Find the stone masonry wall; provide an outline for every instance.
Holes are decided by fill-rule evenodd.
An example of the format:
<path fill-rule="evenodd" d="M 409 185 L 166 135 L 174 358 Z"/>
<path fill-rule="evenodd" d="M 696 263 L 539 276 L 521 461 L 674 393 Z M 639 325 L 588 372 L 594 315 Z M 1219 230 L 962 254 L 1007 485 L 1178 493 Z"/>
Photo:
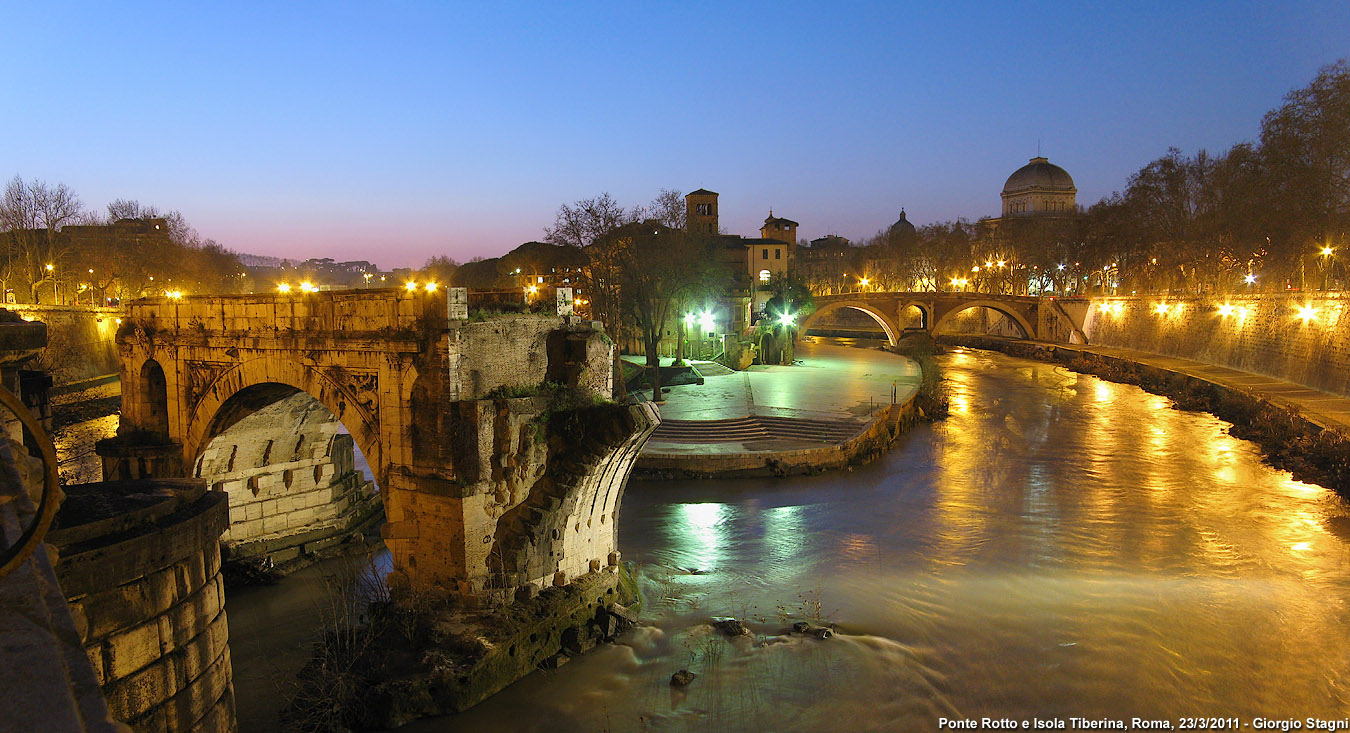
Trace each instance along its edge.
<path fill-rule="evenodd" d="M 1091 345 L 1113 346 L 1163 354 L 1258 373 L 1334 393 L 1350 395 L 1350 298 L 1339 293 L 1319 294 L 1267 294 L 1213 298 L 1094 298 L 1088 308 L 1084 330 Z M 1302 317 L 1301 308 L 1312 308 L 1311 318 Z M 1219 311 L 1225 304 L 1232 310 L 1227 316 Z M 1158 312 L 1159 303 L 1167 306 L 1166 312 Z"/>
<path fill-rule="evenodd" d="M 448 353 L 450 378 L 447 383 L 452 401 L 480 399 L 496 388 L 507 387 L 537 386 L 543 381 L 576 384 L 607 396 L 612 393 L 612 371 L 613 345 L 604 340 L 599 328 L 588 329 L 589 322 L 574 316 L 555 317 L 522 314 L 494 316 L 484 321 L 462 322 L 450 330 Z"/>
<path fill-rule="evenodd" d="M 48 345 L 38 360 L 40 368 L 50 373 L 56 386 L 118 372 L 118 360 L 114 338 L 125 310 L 118 308 L 107 308 L 11 304 L 5 307 L 27 320 L 44 322 L 48 327 Z"/>
<path fill-rule="evenodd" d="M 230 525 L 222 539 L 231 558 L 277 553 L 288 548 L 287 537 L 296 537 L 298 541 L 315 537 L 316 530 L 329 529 L 339 534 L 369 513 L 369 504 L 378 502 L 373 485 L 355 470 L 352 437 L 341 431 L 341 423 L 325 408 L 306 393 L 294 393 L 247 414 L 212 440 L 195 466 L 195 473 L 229 496 Z M 273 559 L 279 562 L 290 559 L 286 552 Z"/>
<path fill-rule="evenodd" d="M 226 523 L 226 498 L 220 492 L 208 492 L 199 481 L 182 479 L 69 486 L 70 504 L 63 508 L 63 517 L 88 493 L 99 508 L 110 502 L 131 504 L 97 521 L 61 527 L 48 537 L 60 554 L 57 573 L 81 639 L 97 675 L 112 716 L 139 731 L 231 731 L 235 729 L 228 636 L 218 538 Z"/>

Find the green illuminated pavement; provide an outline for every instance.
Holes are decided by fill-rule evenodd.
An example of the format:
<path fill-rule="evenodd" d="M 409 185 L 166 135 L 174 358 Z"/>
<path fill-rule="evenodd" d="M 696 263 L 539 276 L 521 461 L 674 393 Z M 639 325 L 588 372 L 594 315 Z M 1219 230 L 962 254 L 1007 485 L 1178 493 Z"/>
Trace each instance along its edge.
<path fill-rule="evenodd" d="M 908 400 L 917 390 L 921 375 L 918 365 L 910 359 L 875 349 L 824 344 L 809 338 L 798 344 L 797 363 L 789 366 L 752 366 L 747 370 L 719 376 L 706 376 L 704 385 L 671 386 L 660 409 L 664 421 L 716 421 L 759 416 L 853 424 L 860 431 L 872 421 L 874 413 L 891 404 L 893 392 L 898 403 Z M 653 436 L 646 451 L 667 454 L 701 453 L 764 453 L 819 446 L 822 442 L 784 438 L 719 442 L 713 426 L 709 426 L 708 441 L 693 438 L 674 440 Z"/>

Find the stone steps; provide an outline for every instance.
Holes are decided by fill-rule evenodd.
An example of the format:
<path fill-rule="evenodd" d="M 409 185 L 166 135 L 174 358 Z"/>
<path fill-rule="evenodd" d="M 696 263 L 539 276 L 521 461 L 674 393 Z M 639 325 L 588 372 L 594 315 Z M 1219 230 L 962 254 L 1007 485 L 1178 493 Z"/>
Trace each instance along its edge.
<path fill-rule="evenodd" d="M 843 442 L 855 436 L 866 426 L 852 421 L 841 421 L 789 418 L 770 416 L 750 416 L 742 418 L 702 421 L 664 420 L 651 437 L 652 442 L 685 443 L 712 443 L 778 439 L 787 439 L 834 443 Z"/>
<path fill-rule="evenodd" d="M 690 361 L 690 365 L 701 375 L 705 377 L 718 376 L 725 376 L 735 374 L 735 371 L 717 362 L 707 361 Z"/>

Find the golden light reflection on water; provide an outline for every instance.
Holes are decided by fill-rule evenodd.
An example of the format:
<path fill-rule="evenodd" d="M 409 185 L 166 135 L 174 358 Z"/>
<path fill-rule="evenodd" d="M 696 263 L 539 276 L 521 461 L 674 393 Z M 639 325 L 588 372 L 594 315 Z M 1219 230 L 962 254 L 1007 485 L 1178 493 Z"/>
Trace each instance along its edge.
<path fill-rule="evenodd" d="M 1201 709 L 1220 715 L 1302 716 L 1350 709 L 1350 513 L 1341 498 L 1263 465 L 1255 446 L 1227 435 L 1225 423 L 1209 415 L 1168 409 L 1166 399 L 1047 365 L 958 350 L 941 358 L 955 409 L 947 420 L 914 431 L 878 462 L 852 473 L 761 482 L 716 482 L 692 500 L 688 483 L 634 484 L 625 499 L 622 546 L 628 556 L 709 569 L 709 575 L 684 576 L 700 593 L 698 604 L 661 617 L 621 670 L 582 657 L 531 694 L 500 703 L 499 728 L 519 717 L 521 705 L 549 706 L 596 688 L 610 692 L 548 719 L 559 728 L 598 729 L 616 720 L 656 721 L 670 729 L 791 730 L 829 729 L 934 730 L 937 711 L 970 717 L 1190 715 Z M 813 598 L 844 631 L 837 643 L 806 645 L 780 640 L 775 607 L 800 615 Z M 699 652 L 708 645 L 707 617 L 744 611 L 769 617 L 752 628 L 773 644 L 722 642 L 720 669 Z M 701 674 L 686 698 L 669 694 L 669 673 L 684 666 Z"/>

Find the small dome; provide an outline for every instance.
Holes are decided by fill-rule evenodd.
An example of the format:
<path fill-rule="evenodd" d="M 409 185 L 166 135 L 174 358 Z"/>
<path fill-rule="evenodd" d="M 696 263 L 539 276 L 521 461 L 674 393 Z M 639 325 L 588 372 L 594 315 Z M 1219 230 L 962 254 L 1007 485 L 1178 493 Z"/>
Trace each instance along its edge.
<path fill-rule="evenodd" d="M 1004 195 L 1019 193 L 1031 190 L 1046 191 L 1077 192 L 1072 179 L 1065 170 L 1056 165 L 1049 163 L 1046 157 L 1033 157 L 1028 164 L 1018 169 L 1008 178 L 1003 190 Z"/>
<path fill-rule="evenodd" d="M 897 233 L 915 233 L 916 229 L 914 225 L 908 221 L 904 210 L 902 209 L 898 220 L 890 227 L 890 231 Z"/>

